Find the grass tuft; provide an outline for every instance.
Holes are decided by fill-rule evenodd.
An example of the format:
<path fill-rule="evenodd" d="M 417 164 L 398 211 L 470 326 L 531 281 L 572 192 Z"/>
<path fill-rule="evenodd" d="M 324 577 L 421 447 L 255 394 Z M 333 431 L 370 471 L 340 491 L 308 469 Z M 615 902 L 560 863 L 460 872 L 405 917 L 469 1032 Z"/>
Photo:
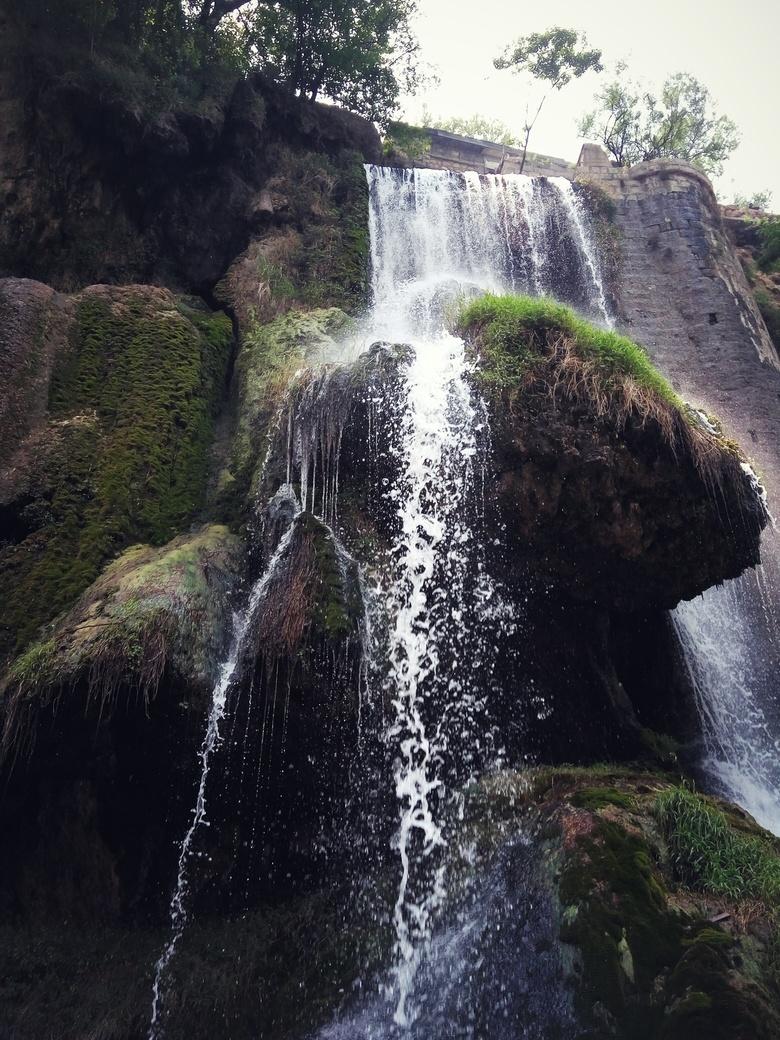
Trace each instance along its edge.
<path fill-rule="evenodd" d="M 612 383 L 617 391 L 629 378 L 639 388 L 652 392 L 673 407 L 683 409 L 683 403 L 660 373 L 655 368 L 643 348 L 625 336 L 596 326 L 575 314 L 571 309 L 551 299 L 513 295 L 499 296 L 488 294 L 469 303 L 461 312 L 458 322 L 460 329 L 478 340 L 484 353 L 486 379 L 504 386 L 525 373 L 530 364 L 549 354 L 550 347 L 559 343 L 603 380 Z"/>
<path fill-rule="evenodd" d="M 555 300 L 514 295 L 498 296 L 487 294 L 463 306 L 457 319 L 457 329 L 479 353 L 478 379 L 489 394 L 514 396 L 522 392 L 546 393 L 555 401 L 563 397 L 587 408 L 594 418 L 605 421 L 620 432 L 630 422 L 641 427 L 653 424 L 671 450 L 689 456 L 705 479 L 716 487 L 742 458 L 731 443 L 703 428 L 692 412 L 653 365 L 643 348 L 621 334 L 595 326 Z"/>
<path fill-rule="evenodd" d="M 771 905 L 780 898 L 780 857 L 773 847 L 769 838 L 742 833 L 731 828 L 724 813 L 692 791 L 683 787 L 673 787 L 658 795 L 655 802 L 655 810 L 665 835 L 674 869 L 680 880 L 693 887 L 709 890 L 734 900 L 759 899 Z"/>

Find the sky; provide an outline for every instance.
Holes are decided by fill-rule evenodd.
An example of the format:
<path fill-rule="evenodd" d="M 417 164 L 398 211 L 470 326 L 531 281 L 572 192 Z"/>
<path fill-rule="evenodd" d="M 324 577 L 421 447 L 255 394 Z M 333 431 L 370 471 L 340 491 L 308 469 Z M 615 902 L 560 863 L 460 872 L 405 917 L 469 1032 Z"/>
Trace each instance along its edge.
<path fill-rule="evenodd" d="M 419 0 L 420 13 L 416 24 L 423 60 L 434 67 L 440 82 L 403 101 L 403 118 L 419 124 L 425 106 L 435 117 L 482 115 L 501 120 L 518 133 L 522 128 L 527 88 L 523 79 L 509 71 L 495 71 L 492 61 L 516 38 L 557 25 L 586 32 L 590 45 L 602 49 L 605 75 L 588 74 L 548 97 L 528 145 L 530 150 L 576 161 L 582 141 L 576 131 L 577 118 L 588 109 L 599 85 L 618 61 L 627 62 L 629 75 L 656 89 L 671 72 L 689 72 L 709 88 L 719 113 L 727 115 L 737 124 L 742 139 L 715 185 L 722 202 L 732 201 L 735 192 L 749 196 L 764 189 L 773 192 L 772 209 L 780 212 L 780 138 L 778 114 L 780 110 L 780 0 L 709 0 L 656 0 L 639 5 L 607 0 L 546 0 L 532 5 L 510 0 Z"/>

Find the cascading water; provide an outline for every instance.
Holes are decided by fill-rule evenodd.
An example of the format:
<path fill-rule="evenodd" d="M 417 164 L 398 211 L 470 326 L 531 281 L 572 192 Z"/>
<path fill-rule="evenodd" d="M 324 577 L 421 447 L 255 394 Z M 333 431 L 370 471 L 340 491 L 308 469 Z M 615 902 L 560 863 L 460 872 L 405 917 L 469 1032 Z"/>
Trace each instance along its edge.
<path fill-rule="evenodd" d="M 777 677 L 780 672 L 780 626 L 777 619 L 771 571 L 764 565 L 705 593 L 696 600 L 680 604 L 672 614 L 699 709 L 704 747 L 702 767 L 707 778 L 719 793 L 745 808 L 763 826 L 780 836 L 780 708 L 776 700 Z M 764 534 L 764 553 L 768 556 L 777 537 L 772 531 Z"/>
<path fill-rule="evenodd" d="M 446 331 L 447 312 L 465 295 L 485 290 L 545 293 L 569 300 L 606 323 L 607 311 L 599 270 L 571 185 L 564 181 L 418 170 L 406 171 L 368 166 L 373 300 L 367 338 L 410 344 L 413 354 L 392 411 L 400 417 L 395 442 L 397 479 L 383 494 L 396 506 L 397 530 L 392 547 L 391 580 L 385 594 L 387 615 L 391 618 L 386 685 L 396 714 L 387 738 L 396 749 L 395 782 L 400 815 L 396 840 L 400 862 L 400 879 L 393 917 L 396 936 L 394 1000 L 396 1025 L 411 1029 L 421 1010 L 415 1003 L 415 978 L 428 949 L 436 916 L 446 897 L 447 820 L 457 788 L 468 780 L 470 767 L 485 766 L 491 751 L 488 692 L 499 590 L 486 572 L 480 525 L 480 474 L 489 445 L 486 410 L 469 379 L 472 368 L 463 342 Z"/>
<path fill-rule="evenodd" d="M 446 330 L 449 313 L 463 297 L 476 292 L 513 290 L 555 296 L 605 324 L 610 324 L 597 259 L 574 189 L 566 181 L 427 171 L 404 171 L 368 166 L 373 305 L 364 330 L 363 346 L 382 341 L 405 345 L 399 380 L 379 381 L 369 408 L 369 451 L 383 423 L 390 476 L 382 476 L 373 497 L 390 521 L 390 546 L 377 597 L 387 624 L 381 640 L 362 634 L 363 649 L 372 644 L 373 700 L 392 705 L 392 718 L 384 726 L 385 758 L 391 758 L 398 816 L 394 842 L 400 867 L 393 913 L 395 955 L 390 994 L 391 1018 L 376 1036 L 429 1019 L 431 1010 L 426 992 L 440 976 L 428 955 L 438 913 L 448 892 L 447 854 L 464 784 L 499 755 L 490 721 L 490 692 L 495 683 L 498 631 L 511 632 L 515 622 L 486 566 L 482 521 L 483 473 L 489 447 L 487 412 L 471 379 L 473 366 L 464 343 Z M 302 506 L 298 519 L 313 513 L 332 526 L 338 519 L 339 455 L 352 387 L 348 368 L 330 365 L 320 373 L 303 373 L 275 427 L 264 471 L 274 472 L 289 494 L 297 478 Z M 283 536 L 235 624 L 233 647 L 216 683 L 200 758 L 201 772 L 193 818 L 180 847 L 177 882 L 171 902 L 171 937 L 156 964 L 150 1040 L 160 1037 L 164 978 L 187 923 L 188 878 L 197 834 L 206 822 L 206 792 L 225 714 L 232 710 L 234 729 L 253 650 L 251 637 L 297 524 L 290 515 Z M 240 793 L 248 785 L 251 807 L 250 836 L 242 843 L 250 872 L 259 835 L 256 826 L 257 807 L 271 767 L 268 751 L 263 784 L 260 774 L 266 730 L 276 713 L 276 686 L 271 705 L 253 702 L 254 678 L 245 684 L 242 746 L 236 771 Z M 260 719 L 259 763 L 252 783 L 250 730 Z M 280 492 L 262 479 L 259 488 L 275 501 Z M 358 744 L 363 740 L 361 701 L 356 719 Z M 340 560 L 337 534 L 326 528 Z M 231 776 L 228 761 L 221 778 Z M 241 886 L 248 897 L 250 878 Z"/>

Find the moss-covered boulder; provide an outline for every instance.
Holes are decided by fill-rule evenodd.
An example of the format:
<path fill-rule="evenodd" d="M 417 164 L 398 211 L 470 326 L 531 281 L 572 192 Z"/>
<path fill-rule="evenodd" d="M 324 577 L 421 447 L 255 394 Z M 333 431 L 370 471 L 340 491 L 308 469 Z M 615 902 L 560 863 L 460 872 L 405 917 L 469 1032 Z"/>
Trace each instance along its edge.
<path fill-rule="evenodd" d="M 42 19 L 37 32 L 24 31 L 10 7 L 4 10 L 0 46 L 0 90 L 5 118 L 0 133 L 0 181 L 5 185 L 3 219 L 0 229 L 0 273 L 33 277 L 69 292 L 97 282 L 152 283 L 187 292 L 210 293 L 234 261 L 253 240 L 289 230 L 297 242 L 296 272 L 313 293 L 359 296 L 364 289 L 367 248 L 366 187 L 362 161 L 378 161 L 381 149 L 378 133 L 370 121 L 332 105 L 312 103 L 262 75 L 243 76 L 232 61 L 187 62 L 175 75 L 166 60 L 147 49 L 142 55 L 108 43 L 90 50 L 69 39 L 53 38 L 48 20 Z M 323 295 L 308 305 L 325 303 Z"/>
<path fill-rule="evenodd" d="M 476 827 L 476 846 L 482 855 L 506 841 L 519 824 L 527 831 L 557 895 L 557 939 L 565 976 L 560 985 L 573 991 L 576 1022 L 566 1035 L 589 1040 L 675 1040 L 698 1033 L 713 1037 L 769 1040 L 780 1028 L 780 995 L 776 965 L 778 930 L 776 884 L 780 869 L 780 844 L 737 808 L 698 795 L 660 774 L 607 766 L 542 768 L 525 773 L 498 773 L 467 790 L 464 818 L 467 827 Z M 724 861 L 741 864 L 744 877 L 735 888 L 717 866 Z M 755 863 L 761 862 L 762 883 L 756 884 Z"/>
<path fill-rule="evenodd" d="M 190 524 L 204 504 L 215 418 L 223 397 L 233 338 L 230 320 L 193 300 L 175 298 L 169 291 L 146 286 L 92 287 L 73 297 L 63 297 L 35 283 L 11 279 L 0 282 L 0 309 L 11 319 L 0 328 L 0 354 L 11 377 L 4 385 L 3 442 L 0 505 L 3 526 L 0 547 L 0 579 L 6 592 L 0 610 L 0 659 L 23 647 L 44 623 L 67 607 L 97 576 L 104 562 L 135 541 L 163 544 Z"/>
<path fill-rule="evenodd" d="M 242 569 L 242 544 L 224 527 L 213 525 L 174 540 L 159 550 L 145 545 L 133 546 L 106 568 L 69 611 L 13 662 L 2 680 L 3 748 L 5 754 L 35 737 L 35 725 L 44 709 L 54 708 L 63 697 L 82 701 L 81 711 L 108 718 L 118 698 L 138 698 L 147 704 L 155 695 L 163 677 L 168 684 L 187 693 L 195 706 L 203 706 L 227 647 L 231 624 L 231 603 Z"/>
<path fill-rule="evenodd" d="M 555 302 L 527 298 L 487 296 L 468 305 L 460 316 L 460 327 L 479 359 L 478 380 L 490 403 L 498 497 L 514 564 L 564 584 L 571 597 L 632 610 L 672 606 L 758 562 L 760 532 L 769 520 L 737 448 L 711 431 L 679 400 L 640 347 L 621 335 L 594 327 Z"/>
<path fill-rule="evenodd" d="M 219 497 L 225 512 L 233 518 L 245 516 L 250 502 L 256 499 L 266 460 L 272 447 L 279 449 L 272 461 L 278 471 L 287 465 L 287 449 L 284 436 L 276 437 L 284 407 L 289 405 L 289 391 L 297 374 L 310 365 L 332 360 L 340 354 L 339 344 L 354 331 L 354 321 L 340 309 L 333 307 L 305 311 L 292 310 L 265 324 L 252 320 L 242 339 L 242 345 L 236 363 L 236 411 L 233 436 L 227 461 L 220 476 Z"/>
<path fill-rule="evenodd" d="M 368 187 L 361 155 L 347 151 L 335 156 L 309 154 L 304 158 L 289 148 L 280 147 L 275 154 L 274 174 L 267 182 L 258 202 L 264 215 L 245 250 L 235 258 L 216 287 L 216 296 L 231 308 L 242 331 L 248 331 L 255 322 L 267 322 L 289 310 L 337 307 L 354 314 L 364 309 L 368 302 L 369 268 Z"/>

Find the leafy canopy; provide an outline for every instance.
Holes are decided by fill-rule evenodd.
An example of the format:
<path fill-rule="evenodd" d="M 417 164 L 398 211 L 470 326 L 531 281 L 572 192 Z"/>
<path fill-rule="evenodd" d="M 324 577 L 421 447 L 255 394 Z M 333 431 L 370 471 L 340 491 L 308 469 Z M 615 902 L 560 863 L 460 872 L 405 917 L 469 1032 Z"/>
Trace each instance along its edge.
<path fill-rule="evenodd" d="M 756 191 L 749 195 L 736 193 L 734 199 L 734 204 L 743 208 L 755 209 L 763 211 L 767 211 L 771 202 L 773 193 L 768 189 L 766 190 Z"/>
<path fill-rule="evenodd" d="M 396 105 L 402 88 L 413 92 L 418 80 L 417 60 L 419 45 L 411 30 L 411 20 L 416 10 L 416 0 L 281 0 L 281 2 L 258 4 L 251 23 L 250 42 L 260 66 L 269 70 L 302 96 L 314 100 L 321 95 L 384 124 Z"/>
<path fill-rule="evenodd" d="M 418 44 L 410 27 L 418 0 L 151 0 L 28 0 L 13 15 L 35 35 L 41 31 L 80 45 L 86 44 L 93 53 L 110 55 L 118 45 L 151 60 L 156 74 L 194 78 L 211 69 L 229 67 L 241 73 L 262 69 L 301 96 L 313 100 L 321 96 L 385 124 L 396 107 L 401 90 L 414 91 L 418 83 Z"/>
<path fill-rule="evenodd" d="M 559 90 L 574 78 L 578 78 L 589 71 L 602 71 L 601 50 L 588 48 L 586 36 L 571 29 L 554 27 L 540 33 L 534 33 L 519 39 L 494 61 L 494 66 L 498 69 L 510 68 L 517 72 L 528 72 L 533 78 L 549 83 L 552 88 Z"/>
<path fill-rule="evenodd" d="M 740 141 L 736 126 L 728 117 L 716 114 L 709 90 L 689 73 L 678 73 L 667 78 L 658 97 L 624 78 L 625 65 L 618 65 L 617 78 L 606 84 L 596 96 L 597 107 L 581 119 L 578 129 L 581 136 L 594 139 L 603 144 L 620 166 L 629 166 L 639 162 L 661 158 L 673 158 L 690 162 L 708 175 L 717 177 L 722 171 L 723 164 Z"/>

